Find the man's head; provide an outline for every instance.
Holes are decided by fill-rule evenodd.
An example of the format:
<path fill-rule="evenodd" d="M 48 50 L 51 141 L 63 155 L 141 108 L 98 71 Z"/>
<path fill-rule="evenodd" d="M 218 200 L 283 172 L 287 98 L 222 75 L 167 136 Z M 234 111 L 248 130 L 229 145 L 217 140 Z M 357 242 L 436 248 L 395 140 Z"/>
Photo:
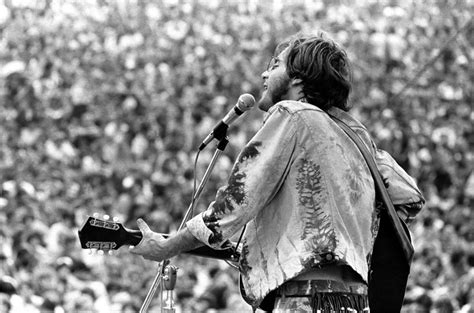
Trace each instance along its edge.
<path fill-rule="evenodd" d="M 267 69 L 262 75 L 264 82 L 264 92 L 259 102 L 259 108 L 266 111 L 273 105 L 279 101 L 286 100 L 297 100 L 304 99 L 308 102 L 319 107 L 324 110 L 334 106 L 347 111 L 349 107 L 347 101 L 351 87 L 351 72 L 347 56 L 344 50 L 324 33 L 312 36 L 298 34 L 284 41 L 277 46 L 274 56 Z"/>

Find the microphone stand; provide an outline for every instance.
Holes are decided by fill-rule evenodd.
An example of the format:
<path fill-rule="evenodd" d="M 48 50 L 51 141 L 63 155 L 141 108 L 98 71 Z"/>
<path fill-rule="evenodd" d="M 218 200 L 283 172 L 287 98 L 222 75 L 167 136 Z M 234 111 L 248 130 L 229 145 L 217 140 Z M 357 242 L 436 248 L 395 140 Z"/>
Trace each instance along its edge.
<path fill-rule="evenodd" d="M 217 146 L 216 150 L 214 154 L 194 195 L 191 203 L 187 210 L 177 231 L 179 231 L 183 228 L 189 217 L 194 208 L 195 203 L 199 200 L 203 190 L 209 179 L 211 173 L 216 163 L 218 158 L 222 153 L 225 149 L 229 141 L 226 136 L 224 138 L 220 140 Z M 163 282 L 165 273 L 170 272 L 175 272 L 177 268 L 174 266 L 170 265 L 170 260 L 163 260 L 160 264 L 157 272 L 151 286 L 143 303 L 140 309 L 139 313 L 146 313 L 153 298 L 156 292 Z M 167 312 L 174 312 L 172 308 L 167 308 Z M 167 276 L 166 279 L 170 279 Z"/>

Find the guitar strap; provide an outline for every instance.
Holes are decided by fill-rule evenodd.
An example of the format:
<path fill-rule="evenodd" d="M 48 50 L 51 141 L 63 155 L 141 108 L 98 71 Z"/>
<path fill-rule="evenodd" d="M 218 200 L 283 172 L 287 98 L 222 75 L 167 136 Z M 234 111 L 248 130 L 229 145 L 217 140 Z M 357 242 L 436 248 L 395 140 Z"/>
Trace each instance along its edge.
<path fill-rule="evenodd" d="M 400 312 L 402 306 L 409 273 L 414 251 L 408 229 L 406 225 L 399 217 L 391 200 L 380 173 L 376 165 L 374 158 L 360 138 L 350 127 L 341 120 L 334 116 L 330 115 L 333 120 L 352 140 L 357 146 L 365 159 L 373 177 L 375 185 L 377 199 L 383 203 L 383 210 L 381 210 L 379 230 L 374 245 L 370 263 L 369 280 L 369 304 L 371 312 Z"/>
<path fill-rule="evenodd" d="M 336 117 L 331 115 L 332 118 L 338 125 L 353 141 L 357 146 L 365 159 L 373 177 L 377 194 L 380 201 L 382 201 L 392 224 L 398 234 L 401 247 L 406 258 L 407 262 L 411 262 L 414 253 L 414 249 L 408 236 L 409 236 L 405 230 L 406 226 L 402 224 L 402 222 L 397 213 L 386 188 L 381 175 L 372 156 L 365 145 L 357 134 L 346 124 L 341 120 Z"/>

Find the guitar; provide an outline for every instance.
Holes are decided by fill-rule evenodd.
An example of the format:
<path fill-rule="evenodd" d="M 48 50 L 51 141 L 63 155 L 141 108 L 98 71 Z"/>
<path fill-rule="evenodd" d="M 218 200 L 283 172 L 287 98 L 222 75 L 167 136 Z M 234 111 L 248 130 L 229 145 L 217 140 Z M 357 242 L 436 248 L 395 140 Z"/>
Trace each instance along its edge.
<path fill-rule="evenodd" d="M 78 233 L 82 249 L 95 249 L 106 252 L 116 250 L 125 245 L 138 245 L 142 238 L 142 234 L 140 230 L 134 230 L 126 228 L 120 223 L 113 220 L 104 219 L 100 219 L 90 216 L 83 224 Z M 236 262 L 239 260 L 240 254 L 235 247 L 235 246 L 221 250 L 213 249 L 207 246 L 203 246 L 186 252 L 185 253 L 198 256 Z M 165 238 L 169 236 L 168 234 L 162 234 Z"/>

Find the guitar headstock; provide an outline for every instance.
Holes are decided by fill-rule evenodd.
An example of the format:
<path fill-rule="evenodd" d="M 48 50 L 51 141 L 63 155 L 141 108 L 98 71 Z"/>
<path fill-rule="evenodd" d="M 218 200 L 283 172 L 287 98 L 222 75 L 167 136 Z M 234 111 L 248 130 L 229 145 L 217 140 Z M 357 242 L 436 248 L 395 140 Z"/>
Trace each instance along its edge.
<path fill-rule="evenodd" d="M 92 216 L 89 216 L 78 232 L 81 245 L 83 249 L 97 250 L 99 253 L 117 251 L 122 245 L 131 245 L 135 246 L 139 244 L 143 236 L 140 230 L 131 230 L 126 228 L 115 219 L 110 220 L 110 217 L 106 216 L 102 219 L 100 219 L 96 215 Z M 240 252 L 233 248 L 229 248 L 222 250 L 215 250 L 207 246 L 204 246 L 185 252 L 186 253 L 204 257 L 219 259 L 224 260 L 228 260 L 236 262 L 239 258 Z M 160 234 L 167 238 L 169 234 Z"/>
<path fill-rule="evenodd" d="M 105 215 L 103 219 L 100 219 L 94 215 L 95 216 L 89 216 L 78 232 L 82 249 L 87 249 L 103 251 L 110 251 L 119 249 L 122 245 L 137 245 L 141 238 L 140 231 L 127 230 L 124 226 L 115 219 L 110 220 L 109 216 Z"/>

